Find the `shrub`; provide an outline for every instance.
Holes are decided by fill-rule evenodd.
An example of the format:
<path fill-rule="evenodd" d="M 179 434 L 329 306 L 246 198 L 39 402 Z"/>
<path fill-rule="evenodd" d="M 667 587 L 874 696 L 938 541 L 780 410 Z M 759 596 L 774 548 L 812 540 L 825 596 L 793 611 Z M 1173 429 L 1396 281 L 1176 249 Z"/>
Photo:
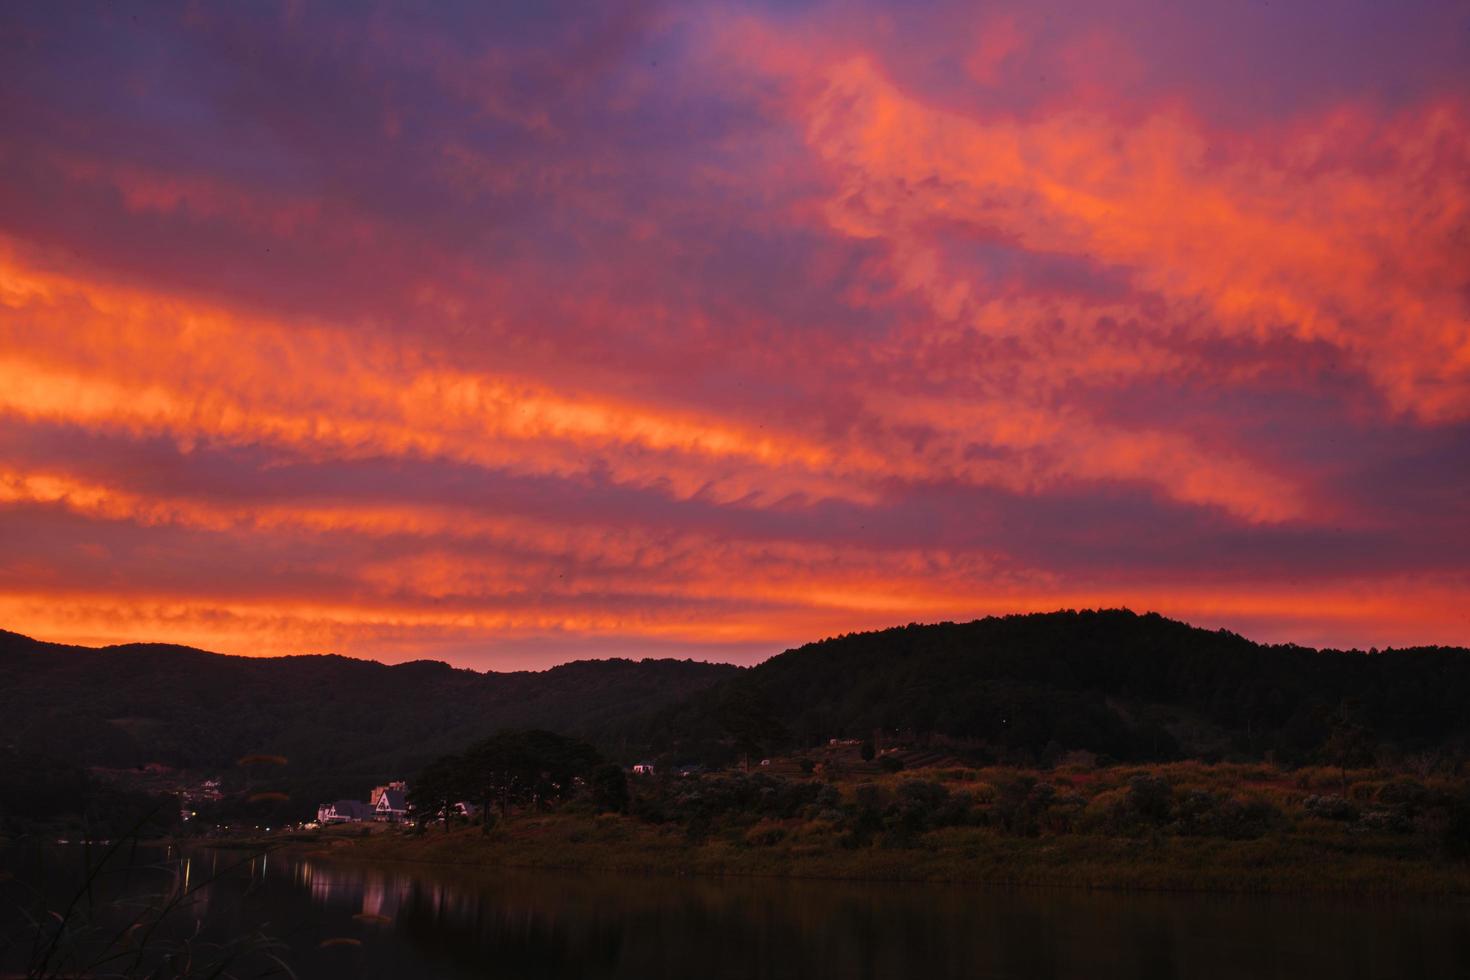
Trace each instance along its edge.
<path fill-rule="evenodd" d="M 865 783 L 858 786 L 854 793 L 854 801 L 849 809 L 846 821 L 846 832 L 840 841 L 844 847 L 859 847 L 869 845 L 876 833 L 883 829 L 883 816 L 891 802 L 891 796 L 885 788 L 876 784 Z"/>
<path fill-rule="evenodd" d="M 1358 810 L 1351 802 L 1341 796 L 1333 795 L 1311 795 L 1303 803 L 1303 808 L 1308 814 L 1324 819 L 1345 822 L 1351 822 L 1358 818 Z"/>
<path fill-rule="evenodd" d="M 998 788 L 997 798 L 990 808 L 991 818 L 1005 831 L 1020 836 L 1037 836 L 1045 826 L 1045 817 L 1058 797 L 1055 786 L 1049 783 L 1040 783 L 1030 776 L 1022 776 L 1001 784 Z"/>
<path fill-rule="evenodd" d="M 1446 853 L 1457 859 L 1470 859 L 1470 793 L 1462 792 L 1458 797 L 1451 800 L 1446 808 L 1446 814 L 1441 835 L 1441 844 Z"/>
<path fill-rule="evenodd" d="M 1405 806 L 1415 808 L 1426 804 L 1430 798 L 1430 791 L 1420 782 L 1412 778 L 1404 777 L 1387 782 L 1378 790 L 1377 798 L 1380 803 Z"/>
<path fill-rule="evenodd" d="M 777 844 L 786 837 L 786 829 L 778 823 L 768 820 L 761 820 L 746 831 L 743 838 L 745 843 L 752 846 L 771 846 Z"/>
<path fill-rule="evenodd" d="M 1140 820 L 1155 825 L 1162 825 L 1169 820 L 1172 809 L 1172 790 L 1167 779 L 1149 774 L 1134 775 L 1129 782 L 1128 803 Z"/>
<path fill-rule="evenodd" d="M 1176 809 L 1176 826 L 1179 833 L 1186 836 L 1207 836 L 1212 834 L 1216 825 L 1220 799 L 1215 794 L 1205 790 L 1195 789 L 1189 791 L 1182 796 Z"/>
<path fill-rule="evenodd" d="M 947 800 L 937 808 L 934 818 L 935 825 L 941 827 L 969 825 L 973 820 L 974 802 L 972 795 L 966 791 L 950 793 Z"/>
<path fill-rule="evenodd" d="M 1264 800 L 1231 798 L 1221 802 L 1214 817 L 1212 835 L 1238 840 L 1259 838 L 1283 822 L 1284 816 L 1281 810 Z"/>
<path fill-rule="evenodd" d="M 1087 805 L 1087 800 L 1077 793 L 1062 793 L 1057 795 L 1040 819 L 1043 829 L 1049 833 L 1058 834 L 1071 833 L 1079 823 Z"/>
<path fill-rule="evenodd" d="M 630 798 L 626 774 L 620 766 L 609 763 L 593 769 L 587 776 L 587 788 L 594 806 L 601 812 L 626 812 L 629 806 Z"/>
<path fill-rule="evenodd" d="M 935 810 L 948 800 L 950 794 L 948 789 L 940 783 L 925 780 L 909 779 L 898 785 L 897 794 L 898 802 L 902 805 L 913 805 L 929 811 Z"/>
<path fill-rule="evenodd" d="M 918 835 L 941 824 L 941 811 L 949 801 L 949 791 L 939 783 L 920 780 L 912 780 L 901 783 L 896 792 L 894 801 L 885 811 L 885 825 L 887 829 L 884 842 L 886 846 L 905 845 Z"/>
<path fill-rule="evenodd" d="M 1412 823 L 1399 808 L 1379 808 L 1363 811 L 1355 829 L 1383 833 L 1408 833 L 1412 828 Z"/>

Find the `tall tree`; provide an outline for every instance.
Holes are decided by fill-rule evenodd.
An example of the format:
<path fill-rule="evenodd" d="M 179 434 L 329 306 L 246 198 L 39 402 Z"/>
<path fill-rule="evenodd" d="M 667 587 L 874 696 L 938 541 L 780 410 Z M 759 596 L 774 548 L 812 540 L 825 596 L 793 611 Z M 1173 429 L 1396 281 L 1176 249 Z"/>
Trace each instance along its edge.
<path fill-rule="evenodd" d="M 473 788 L 473 797 L 487 810 L 494 806 L 505 816 L 513 806 L 542 805 L 568 795 L 577 777 L 584 776 L 602 761 L 596 750 L 585 742 L 541 730 L 505 730 L 473 745 L 465 753 L 462 770 L 467 785 Z"/>
<path fill-rule="evenodd" d="M 1347 795 L 1347 768 L 1372 764 L 1377 744 L 1372 732 L 1364 720 L 1361 708 L 1355 700 L 1344 699 L 1332 715 L 1329 734 L 1322 747 L 1321 753 L 1327 761 L 1339 767 L 1343 797 Z"/>
<path fill-rule="evenodd" d="M 447 832 L 454 805 L 468 795 L 464 777 L 464 760 L 457 756 L 445 756 L 430 763 L 420 772 L 410 788 L 408 798 L 414 813 L 422 820 L 432 820 L 442 816 L 444 827 Z"/>

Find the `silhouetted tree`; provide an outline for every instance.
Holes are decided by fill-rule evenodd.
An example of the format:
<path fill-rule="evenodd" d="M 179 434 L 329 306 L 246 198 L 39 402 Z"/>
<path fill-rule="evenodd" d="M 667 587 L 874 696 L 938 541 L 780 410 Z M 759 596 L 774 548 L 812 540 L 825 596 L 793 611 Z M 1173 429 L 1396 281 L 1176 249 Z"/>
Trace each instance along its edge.
<path fill-rule="evenodd" d="M 464 779 L 465 762 L 459 756 L 445 756 L 430 763 L 419 773 L 410 788 L 408 798 L 415 814 L 421 821 L 442 818 L 446 832 L 449 827 L 450 817 L 455 804 L 470 795 Z"/>
<path fill-rule="evenodd" d="M 1322 756 L 1330 763 L 1339 767 L 1343 797 L 1347 795 L 1347 768 L 1369 765 L 1373 760 L 1376 743 L 1371 731 L 1363 720 L 1361 708 L 1355 700 L 1344 699 L 1331 717 L 1329 734 L 1321 749 Z"/>
<path fill-rule="evenodd" d="M 736 750 L 743 758 L 744 766 L 748 772 L 750 757 L 762 757 L 785 738 L 786 730 L 767 699 L 759 690 L 748 686 L 737 686 L 726 690 L 718 705 L 717 712 L 719 724 L 732 741 Z"/>
<path fill-rule="evenodd" d="M 585 742 L 541 730 L 505 730 L 472 746 L 465 753 L 462 770 L 466 784 L 474 789 L 473 798 L 487 810 L 496 806 L 504 816 L 514 806 L 544 804 L 567 795 L 577 777 L 588 773 L 602 761 L 596 750 Z M 489 820 L 484 825 L 488 833 Z"/>
<path fill-rule="evenodd" d="M 592 802 L 599 810 L 622 813 L 627 811 L 630 799 L 627 776 L 620 766 L 609 763 L 594 768 L 587 777 L 587 783 Z"/>

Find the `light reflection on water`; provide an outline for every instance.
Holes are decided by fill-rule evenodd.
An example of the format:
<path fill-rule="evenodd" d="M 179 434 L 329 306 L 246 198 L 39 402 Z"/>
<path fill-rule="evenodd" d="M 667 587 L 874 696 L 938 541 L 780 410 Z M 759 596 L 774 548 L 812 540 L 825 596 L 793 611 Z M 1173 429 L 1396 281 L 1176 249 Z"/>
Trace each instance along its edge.
<path fill-rule="evenodd" d="M 632 978 L 693 976 L 703 978 L 943 977 L 1048 978 L 1291 978 L 1470 977 L 1470 905 L 1463 903 L 1351 903 L 1277 898 L 1150 895 L 761 879 L 687 879 L 529 872 L 473 872 L 444 867 L 351 864 L 282 853 L 259 858 L 202 848 L 181 856 L 182 875 L 193 881 L 222 876 L 201 891 L 189 917 L 220 936 L 258 928 L 289 943 L 288 961 L 300 977 L 383 977 Z"/>
<path fill-rule="evenodd" d="M 325 922 L 356 916 L 352 934 L 362 940 L 364 956 L 380 945 L 415 951 L 419 968 L 443 975 L 479 975 L 491 966 L 499 976 L 903 977 L 908 976 L 1071 977 L 1470 977 L 1470 907 L 1326 902 L 1282 899 L 1154 896 L 867 883 L 799 882 L 755 879 L 680 879 L 523 873 L 473 874 L 444 869 L 348 865 L 303 858 L 292 866 L 294 880 Z"/>

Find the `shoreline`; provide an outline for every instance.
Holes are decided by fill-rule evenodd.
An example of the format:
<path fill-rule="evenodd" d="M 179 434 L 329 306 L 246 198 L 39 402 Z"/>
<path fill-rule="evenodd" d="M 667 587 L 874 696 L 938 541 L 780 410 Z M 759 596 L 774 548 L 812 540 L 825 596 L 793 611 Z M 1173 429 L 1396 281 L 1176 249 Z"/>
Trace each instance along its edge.
<path fill-rule="evenodd" d="M 1201 894 L 1393 900 L 1434 899 L 1470 904 L 1470 863 L 1441 863 L 1415 858 L 1336 853 L 1328 842 L 1293 839 L 1235 842 L 1098 838 L 1008 839 L 984 833 L 950 834 L 906 848 L 750 847 L 719 840 L 693 844 L 666 830 L 615 817 L 617 839 L 591 839 L 589 826 L 609 820 L 552 816 L 520 819 L 485 836 L 477 827 L 415 834 L 383 831 L 366 836 L 324 835 L 316 840 L 254 841 L 306 856 L 354 863 L 411 865 L 484 871 L 501 869 L 669 877 L 738 878 L 1042 888 L 1128 893 Z M 248 848 L 252 842 L 240 841 L 228 846 Z"/>

